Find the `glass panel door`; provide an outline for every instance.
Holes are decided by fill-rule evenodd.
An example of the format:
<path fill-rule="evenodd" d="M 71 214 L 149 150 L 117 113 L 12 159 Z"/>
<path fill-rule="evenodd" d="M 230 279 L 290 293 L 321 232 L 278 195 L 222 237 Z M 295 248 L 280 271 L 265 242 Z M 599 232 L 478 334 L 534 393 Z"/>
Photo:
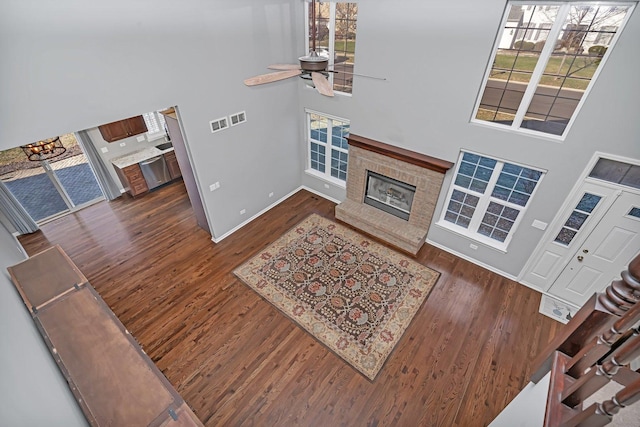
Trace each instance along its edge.
<path fill-rule="evenodd" d="M 0 152 L 0 178 L 36 222 L 42 222 L 69 212 L 75 211 L 89 204 L 104 199 L 103 194 L 96 180 L 92 170 L 73 134 L 69 134 L 59 137 L 66 151 L 61 155 L 48 160 L 36 161 L 29 161 L 23 150 L 19 147 Z"/>

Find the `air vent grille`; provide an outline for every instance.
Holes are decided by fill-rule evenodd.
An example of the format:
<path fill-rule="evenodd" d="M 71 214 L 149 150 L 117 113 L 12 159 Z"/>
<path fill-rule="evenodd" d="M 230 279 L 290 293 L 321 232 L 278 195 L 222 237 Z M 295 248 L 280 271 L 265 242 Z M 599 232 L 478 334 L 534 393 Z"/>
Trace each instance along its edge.
<path fill-rule="evenodd" d="M 214 133 L 225 129 L 229 127 L 227 117 L 223 117 L 209 122 L 210 124 L 211 132 Z"/>
<path fill-rule="evenodd" d="M 245 111 L 243 111 L 230 115 L 229 117 L 231 126 L 235 126 L 242 123 L 246 121 L 246 115 Z"/>

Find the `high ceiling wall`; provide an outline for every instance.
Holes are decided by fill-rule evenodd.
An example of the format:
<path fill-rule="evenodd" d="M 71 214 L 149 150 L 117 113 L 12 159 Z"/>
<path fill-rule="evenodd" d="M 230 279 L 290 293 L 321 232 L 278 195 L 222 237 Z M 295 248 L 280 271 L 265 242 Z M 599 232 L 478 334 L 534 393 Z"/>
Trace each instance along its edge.
<path fill-rule="evenodd" d="M 463 149 L 548 171 L 506 253 L 480 245 L 477 250 L 470 249 L 470 240 L 437 226 L 431 226 L 428 238 L 434 242 L 514 277 L 518 275 L 544 232 L 531 226 L 535 218 L 550 224 L 596 151 L 640 159 L 640 120 L 640 81 L 636 76 L 640 63 L 638 44 L 640 37 L 640 15 L 635 10 L 565 140 L 560 142 L 472 124 L 470 120 L 505 6 L 505 0 L 443 2 L 369 0 L 358 3 L 355 72 L 383 77 L 385 81 L 354 77 L 353 96 L 330 99 L 318 96 L 310 89 L 302 88 L 299 92 L 300 106 L 350 119 L 353 133 L 454 162 Z M 435 218 L 439 218 L 453 170 L 446 177 Z M 302 173 L 304 183 L 323 192 L 323 185 Z M 342 199 L 343 193 L 336 189 L 331 196 Z"/>

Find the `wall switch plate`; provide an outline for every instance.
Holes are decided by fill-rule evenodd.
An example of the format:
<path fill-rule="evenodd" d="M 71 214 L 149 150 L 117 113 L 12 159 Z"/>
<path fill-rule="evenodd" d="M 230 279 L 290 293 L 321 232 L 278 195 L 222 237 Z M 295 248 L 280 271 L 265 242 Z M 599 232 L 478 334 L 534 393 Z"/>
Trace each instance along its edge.
<path fill-rule="evenodd" d="M 272 192 L 271 191 L 268 195 L 269 198 L 273 197 L 274 193 Z"/>
<path fill-rule="evenodd" d="M 538 220 L 534 220 L 532 224 L 533 227 L 541 230 L 545 230 L 548 224 Z"/>
<path fill-rule="evenodd" d="M 145 141 L 145 136 L 143 135 L 139 135 L 141 136 L 137 136 L 137 138 L 136 138 L 138 142 L 142 142 Z"/>
<path fill-rule="evenodd" d="M 209 186 L 211 192 L 212 191 L 213 191 L 219 188 L 220 188 L 220 182 L 216 182 L 214 183 Z"/>
<path fill-rule="evenodd" d="M 106 147 L 102 147 L 101 150 L 102 153 L 106 153 L 108 152 L 108 148 Z"/>
<path fill-rule="evenodd" d="M 247 210 L 243 209 L 240 211 L 240 215 L 243 215 L 247 212 L 245 211 Z"/>
<path fill-rule="evenodd" d="M 124 142 L 120 142 L 119 146 L 121 147 L 125 147 L 126 145 L 126 143 Z"/>

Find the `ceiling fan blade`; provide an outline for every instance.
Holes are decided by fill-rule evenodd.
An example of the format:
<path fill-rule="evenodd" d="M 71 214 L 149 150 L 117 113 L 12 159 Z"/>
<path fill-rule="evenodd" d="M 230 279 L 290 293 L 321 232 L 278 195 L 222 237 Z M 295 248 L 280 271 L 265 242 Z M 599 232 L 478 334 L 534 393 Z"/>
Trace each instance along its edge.
<path fill-rule="evenodd" d="M 300 75 L 302 71 L 298 69 L 296 70 L 288 70 L 265 74 L 249 78 L 243 81 L 245 85 L 250 86 L 258 85 L 277 81 L 282 80 Z"/>
<path fill-rule="evenodd" d="M 319 93 L 326 96 L 333 97 L 334 93 L 330 83 L 324 75 L 320 73 L 316 72 L 311 73 L 312 80 L 315 86 Z"/>
<path fill-rule="evenodd" d="M 270 69 L 277 70 L 289 70 L 300 69 L 300 66 L 297 64 L 272 64 L 274 65 L 270 65 L 266 68 Z"/>

